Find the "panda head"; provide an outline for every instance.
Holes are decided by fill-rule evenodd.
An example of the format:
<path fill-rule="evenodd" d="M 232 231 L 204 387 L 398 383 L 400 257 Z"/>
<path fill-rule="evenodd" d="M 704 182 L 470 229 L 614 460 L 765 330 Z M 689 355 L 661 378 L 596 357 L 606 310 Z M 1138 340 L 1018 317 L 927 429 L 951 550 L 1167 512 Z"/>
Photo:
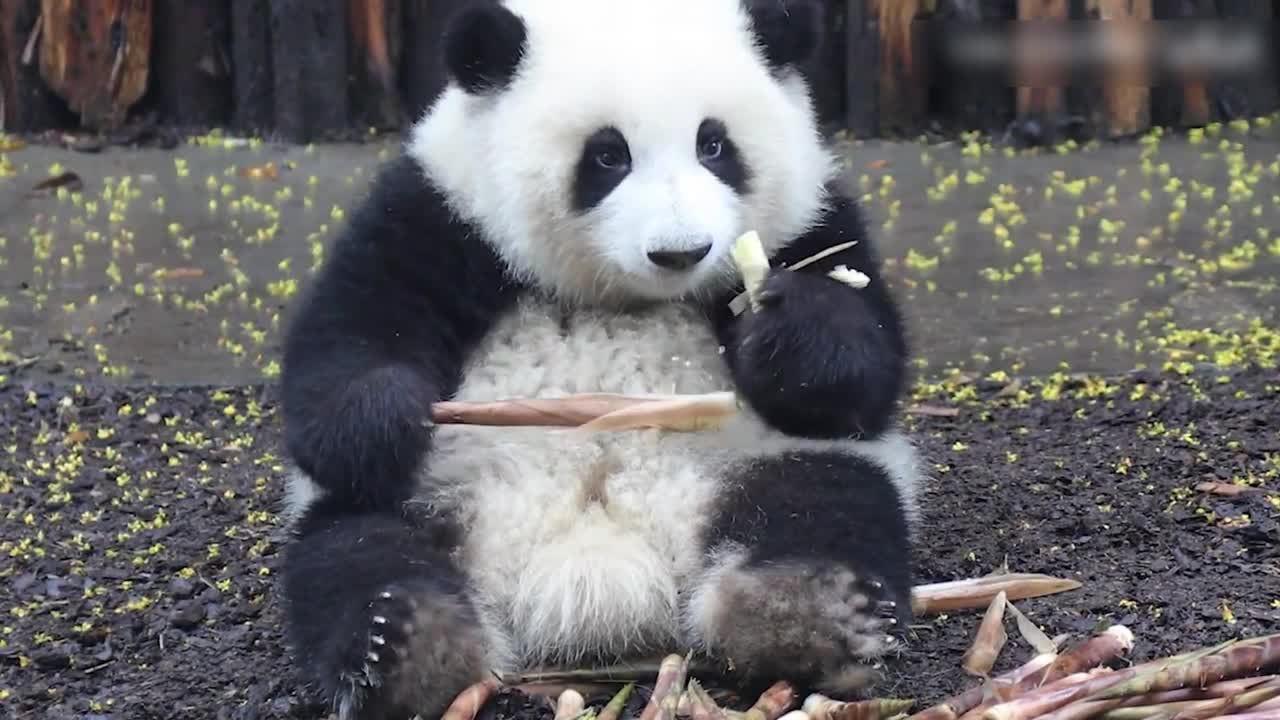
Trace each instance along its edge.
<path fill-rule="evenodd" d="M 806 85 L 795 68 L 815 50 L 821 29 L 821 5 L 815 0 L 477 0 L 455 16 L 445 34 L 445 63 L 451 82 L 413 129 L 408 150 L 446 195 L 455 213 L 476 224 L 516 275 L 550 293 L 575 302 L 651 301 L 695 296 L 717 288 L 734 277 L 729 248 L 740 233 L 755 229 L 770 251 L 806 230 L 820 214 L 835 166 L 822 141 Z"/>

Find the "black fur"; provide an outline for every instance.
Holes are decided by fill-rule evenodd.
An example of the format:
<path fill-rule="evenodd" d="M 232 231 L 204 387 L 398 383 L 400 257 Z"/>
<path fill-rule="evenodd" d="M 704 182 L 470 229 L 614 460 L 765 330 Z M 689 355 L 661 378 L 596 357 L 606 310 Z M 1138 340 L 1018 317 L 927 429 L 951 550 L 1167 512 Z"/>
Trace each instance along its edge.
<path fill-rule="evenodd" d="M 751 15 L 753 28 L 766 61 L 774 70 L 800 65 L 811 59 L 821 48 L 823 16 L 823 5 L 816 0 L 746 0 L 746 5 Z"/>
<path fill-rule="evenodd" d="M 527 31 L 523 21 L 515 14 L 494 0 L 480 0 L 464 8 L 451 18 L 443 39 L 446 68 L 462 89 L 475 95 L 502 90 L 509 84 L 517 71 L 526 49 Z"/>
<path fill-rule="evenodd" d="M 376 514 L 324 519 L 313 512 L 311 532 L 287 550 L 283 581 L 289 615 L 288 636 L 304 674 L 328 702 L 354 702 L 362 717 L 438 716 L 461 690 L 486 676 L 486 639 L 464 591 L 464 579 L 448 555 L 449 547 L 428 531 L 417 530 L 398 518 Z"/>
<path fill-rule="evenodd" d="M 865 459 L 816 451 L 794 452 L 781 457 L 764 458 L 742 466 L 726 484 L 732 489 L 721 499 L 706 536 L 709 548 L 729 541 L 749 549 L 748 567 L 795 562 L 814 562 L 825 565 L 851 564 L 862 579 L 879 581 L 884 587 L 883 595 L 908 613 L 911 572 L 907 525 L 902 499 L 885 470 Z"/>
<path fill-rule="evenodd" d="M 716 297 L 710 311 L 737 387 L 748 404 L 775 428 L 791 435 L 822 438 L 845 437 L 875 438 L 891 426 L 906 380 L 907 344 L 897 304 L 879 272 L 879 262 L 864 227 L 859 209 L 852 199 L 836 191 L 832 208 L 819 226 L 771 258 L 773 267 L 762 286 L 762 309 L 735 316 L 727 308 L 729 296 Z M 826 275 L 841 263 L 870 277 L 869 286 L 857 290 Z M 782 269 L 831 247 L 855 239 L 859 244 L 795 271 Z"/>
<path fill-rule="evenodd" d="M 724 123 L 718 119 L 708 118 L 701 123 L 697 134 L 698 160 L 724 183 L 741 196 L 750 193 L 750 171 Z M 713 157 L 709 151 L 713 146 L 716 151 Z"/>
<path fill-rule="evenodd" d="M 368 199 L 356 210 L 320 272 L 300 302 L 285 339 L 282 380 L 283 416 L 287 449 L 297 465 L 329 492 L 329 506 L 350 511 L 394 512 L 410 495 L 414 475 L 428 449 L 430 403 L 448 398 L 456 390 L 465 356 L 519 292 L 475 229 L 455 219 L 415 163 L 406 157 L 389 164 L 380 174 Z"/>
<path fill-rule="evenodd" d="M 581 213 L 588 211 L 604 200 L 630 173 L 632 160 L 628 144 L 622 133 L 614 127 L 608 126 L 597 130 L 586 138 L 574 174 L 571 199 L 573 209 Z"/>
<path fill-rule="evenodd" d="M 734 666 L 735 674 L 749 684 L 787 679 L 811 690 L 841 694 L 861 688 L 870 678 L 867 659 L 857 655 L 884 641 L 890 628 L 910 621 L 911 578 L 908 526 L 901 499 L 885 470 L 862 458 L 812 451 L 760 459 L 740 466 L 730 477 L 705 536 L 705 546 L 712 551 L 734 547 L 747 553 L 741 566 L 721 578 L 712 626 L 706 629 L 715 648 Z"/>

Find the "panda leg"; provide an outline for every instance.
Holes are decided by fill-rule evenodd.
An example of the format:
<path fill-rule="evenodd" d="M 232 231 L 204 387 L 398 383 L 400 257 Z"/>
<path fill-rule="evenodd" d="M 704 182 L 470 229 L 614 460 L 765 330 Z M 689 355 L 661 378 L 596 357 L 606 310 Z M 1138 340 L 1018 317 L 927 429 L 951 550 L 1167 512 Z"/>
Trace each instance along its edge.
<path fill-rule="evenodd" d="M 416 528 L 392 515 L 320 516 L 314 509 L 285 557 L 284 582 L 289 638 L 306 679 L 332 703 L 339 720 L 365 720 L 438 716 L 462 689 L 487 676 L 500 644 L 498 634 L 486 625 L 467 593 L 465 583 L 443 544 L 427 529 Z"/>
<path fill-rule="evenodd" d="M 729 665 L 733 673 L 748 683 L 770 683 L 783 678 L 819 692 L 846 694 L 862 689 L 872 680 L 870 665 L 894 643 L 888 631 L 909 619 L 911 581 L 908 515 L 900 489 L 882 467 L 863 459 L 814 451 L 757 459 L 741 466 L 727 478 L 716 514 L 706 534 L 706 563 L 690 592 L 684 615 L 693 643 Z"/>

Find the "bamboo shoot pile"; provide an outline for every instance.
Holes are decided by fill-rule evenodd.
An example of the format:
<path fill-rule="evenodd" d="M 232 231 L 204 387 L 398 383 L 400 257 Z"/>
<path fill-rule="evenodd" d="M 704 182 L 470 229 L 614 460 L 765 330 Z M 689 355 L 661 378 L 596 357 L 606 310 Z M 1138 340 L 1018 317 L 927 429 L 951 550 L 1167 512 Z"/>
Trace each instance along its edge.
<path fill-rule="evenodd" d="M 794 687 L 786 681 L 775 682 L 745 711 L 724 706 L 691 672 L 690 655 L 670 654 L 656 665 L 505 676 L 498 674 L 463 691 L 440 720 L 474 720 L 487 700 L 503 688 L 544 696 L 556 705 L 555 720 L 622 720 L 627 699 L 645 676 L 653 678 L 652 692 L 637 720 L 964 720 L 1275 720 L 1280 714 L 1280 654 L 1280 634 L 1225 642 L 1219 645 L 1117 669 L 1108 666 L 1132 651 L 1133 633 L 1118 624 L 1065 651 L 1038 654 L 1022 666 L 910 715 L 915 699 L 883 698 L 843 701 L 812 693 L 801 701 Z M 580 688 L 589 692 L 610 686 L 619 688 L 603 707 L 585 706 Z"/>

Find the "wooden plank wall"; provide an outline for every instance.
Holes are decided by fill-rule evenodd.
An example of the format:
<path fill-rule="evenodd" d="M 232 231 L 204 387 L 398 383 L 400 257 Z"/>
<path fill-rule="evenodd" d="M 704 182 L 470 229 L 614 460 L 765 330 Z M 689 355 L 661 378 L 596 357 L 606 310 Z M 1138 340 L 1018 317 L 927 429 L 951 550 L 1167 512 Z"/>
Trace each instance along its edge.
<path fill-rule="evenodd" d="M 296 142 L 317 141 L 403 127 L 425 109 L 444 84 L 438 40 L 447 18 L 468 0 L 0 0 L 0 114 L 7 132 L 74 130 L 111 133 L 131 124 L 153 124 L 191 132 L 221 127 Z M 1018 69 L 1004 81 L 940 60 L 938 48 L 951 23 L 1025 20 L 1058 23 L 1087 19 L 1104 20 L 1097 31 L 1117 36 L 1134 33 L 1154 20 L 1227 18 L 1274 24 L 1279 0 L 826 0 L 828 36 L 819 56 L 806 69 L 824 125 L 862 137 L 896 137 L 970 129 L 1001 133 L 1011 129 L 1030 141 L 1049 141 L 1067 132 L 1095 137 L 1127 137 L 1157 124 L 1185 127 L 1273 112 L 1280 103 L 1279 73 L 1226 80 L 1196 71 L 1156 84 L 1148 66 L 1110 66 L 1087 78 L 1040 65 Z"/>

